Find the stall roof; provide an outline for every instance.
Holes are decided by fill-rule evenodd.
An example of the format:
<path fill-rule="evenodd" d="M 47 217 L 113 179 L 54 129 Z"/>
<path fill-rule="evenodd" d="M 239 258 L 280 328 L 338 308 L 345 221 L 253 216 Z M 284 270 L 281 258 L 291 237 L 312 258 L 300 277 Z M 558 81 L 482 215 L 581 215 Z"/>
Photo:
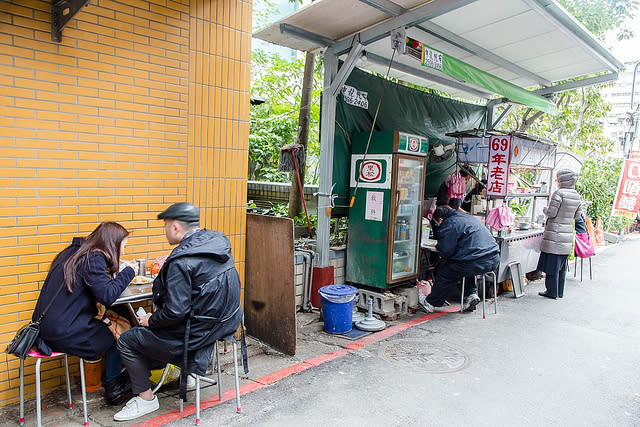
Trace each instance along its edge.
<path fill-rule="evenodd" d="M 524 89 L 538 88 L 532 92 L 543 96 L 562 91 L 616 79 L 622 64 L 595 39 L 583 26 L 554 0 L 317 0 L 308 6 L 256 33 L 254 37 L 276 44 L 304 51 L 328 48 L 345 59 L 355 38 L 365 48 L 367 61 L 357 67 L 386 74 L 393 51 L 390 33 L 397 28 L 406 28 L 406 35 L 470 66 Z M 390 76 L 422 86 L 441 90 L 454 96 L 472 100 L 490 99 L 509 95 L 468 80 L 464 81 L 435 69 L 423 67 L 415 56 L 408 55 L 394 55 Z M 580 78 L 580 80 L 555 85 L 553 83 Z"/>

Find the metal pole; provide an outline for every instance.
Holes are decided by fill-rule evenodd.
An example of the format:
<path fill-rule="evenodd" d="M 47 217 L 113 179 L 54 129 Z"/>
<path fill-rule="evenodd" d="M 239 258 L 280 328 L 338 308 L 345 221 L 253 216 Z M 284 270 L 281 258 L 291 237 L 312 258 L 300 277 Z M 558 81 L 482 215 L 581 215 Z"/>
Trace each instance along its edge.
<path fill-rule="evenodd" d="M 321 106 L 320 164 L 318 203 L 317 250 L 318 256 L 317 267 L 325 267 L 329 265 L 330 210 L 331 200 L 330 194 L 332 186 L 333 161 L 336 102 L 336 97 L 328 93 L 328 89 L 331 85 L 337 73 L 338 67 L 338 58 L 331 50 L 327 50 L 324 55 L 324 89 Z"/>
<path fill-rule="evenodd" d="M 637 134 L 638 126 L 638 121 L 640 118 L 640 113 L 634 110 L 634 98 L 635 90 L 636 76 L 638 69 L 640 65 L 640 61 L 637 61 L 634 67 L 633 73 L 631 93 L 630 106 L 629 113 L 631 117 L 632 122 L 632 127 L 628 135 L 630 140 L 629 152 L 633 150 L 634 141 Z M 628 136 L 625 132 L 625 138 Z M 640 110 L 640 104 L 639 107 Z M 626 140 L 625 143 L 626 146 Z"/>
<path fill-rule="evenodd" d="M 632 82 L 631 96 L 630 105 L 630 111 L 633 112 L 634 96 L 634 92 L 636 79 L 636 75 L 638 68 L 640 65 L 640 61 L 637 61 L 634 67 Z"/>

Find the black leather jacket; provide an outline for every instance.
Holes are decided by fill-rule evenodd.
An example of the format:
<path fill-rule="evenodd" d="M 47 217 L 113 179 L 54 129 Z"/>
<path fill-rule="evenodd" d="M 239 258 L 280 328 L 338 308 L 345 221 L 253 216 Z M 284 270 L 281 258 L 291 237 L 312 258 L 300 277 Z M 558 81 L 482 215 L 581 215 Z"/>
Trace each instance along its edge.
<path fill-rule="evenodd" d="M 149 326 L 157 336 L 167 339 L 185 340 L 185 333 L 188 319 L 191 318 L 187 344 L 189 352 L 211 345 L 218 339 L 232 334 L 241 323 L 242 313 L 240 306 L 241 282 L 231 252 L 231 244 L 227 237 L 220 232 L 203 229 L 182 240 L 168 257 L 153 284 L 153 299 L 156 309 L 149 320 Z"/>

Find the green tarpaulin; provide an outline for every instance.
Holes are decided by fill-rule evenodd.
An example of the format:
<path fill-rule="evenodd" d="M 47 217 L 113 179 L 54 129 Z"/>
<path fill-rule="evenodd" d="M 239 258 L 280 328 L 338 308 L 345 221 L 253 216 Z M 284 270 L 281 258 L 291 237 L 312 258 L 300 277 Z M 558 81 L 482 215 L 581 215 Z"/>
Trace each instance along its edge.
<path fill-rule="evenodd" d="M 422 45 L 422 65 L 426 67 L 436 69 L 448 75 L 464 82 L 473 84 L 505 97 L 512 101 L 534 108 L 546 113 L 554 114 L 556 110 L 555 104 L 545 98 L 477 68 L 458 59 L 433 49 L 425 45 Z"/>
<path fill-rule="evenodd" d="M 333 182 L 336 184 L 333 192 L 339 196 L 335 201 L 338 206 L 349 205 L 350 138 L 355 132 L 369 132 L 379 99 L 383 96 L 374 131 L 391 131 L 395 130 L 429 137 L 430 146 L 437 142 L 451 143 L 456 142 L 454 138 L 446 137 L 445 133 L 477 128 L 481 127 L 486 107 L 444 98 L 388 81 L 355 68 L 345 84 L 361 92 L 365 92 L 369 108 L 347 104 L 342 94 L 338 95 L 336 111 L 336 122 L 334 144 Z M 434 195 L 446 175 L 451 172 L 455 161 L 454 155 L 444 161 L 428 155 L 425 188 L 425 195 Z M 333 214 L 343 214 L 346 209 L 334 209 Z"/>

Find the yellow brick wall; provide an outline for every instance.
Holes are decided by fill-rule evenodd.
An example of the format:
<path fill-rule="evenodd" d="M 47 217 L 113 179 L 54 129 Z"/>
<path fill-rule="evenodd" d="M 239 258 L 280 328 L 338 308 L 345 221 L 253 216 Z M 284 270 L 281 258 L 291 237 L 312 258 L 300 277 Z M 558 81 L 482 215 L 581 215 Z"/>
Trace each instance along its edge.
<path fill-rule="evenodd" d="M 170 252 L 157 213 L 172 202 L 189 201 L 201 206 L 203 226 L 225 232 L 231 240 L 238 268 L 244 281 L 245 211 L 247 166 L 251 0 L 93 0 L 72 19 L 62 33 L 62 43 L 51 42 L 50 1 L 32 0 L 0 0 L 0 252 L 0 347 L 4 347 L 21 325 L 28 321 L 52 258 L 77 235 L 88 235 L 101 221 L 117 221 L 132 231 L 125 258 L 153 257 Z M 18 360 L 0 352 L 0 405 L 16 400 L 18 395 Z M 60 360 L 43 364 L 44 389 L 62 385 Z M 27 367 L 26 393 L 34 393 L 32 360 Z"/>

